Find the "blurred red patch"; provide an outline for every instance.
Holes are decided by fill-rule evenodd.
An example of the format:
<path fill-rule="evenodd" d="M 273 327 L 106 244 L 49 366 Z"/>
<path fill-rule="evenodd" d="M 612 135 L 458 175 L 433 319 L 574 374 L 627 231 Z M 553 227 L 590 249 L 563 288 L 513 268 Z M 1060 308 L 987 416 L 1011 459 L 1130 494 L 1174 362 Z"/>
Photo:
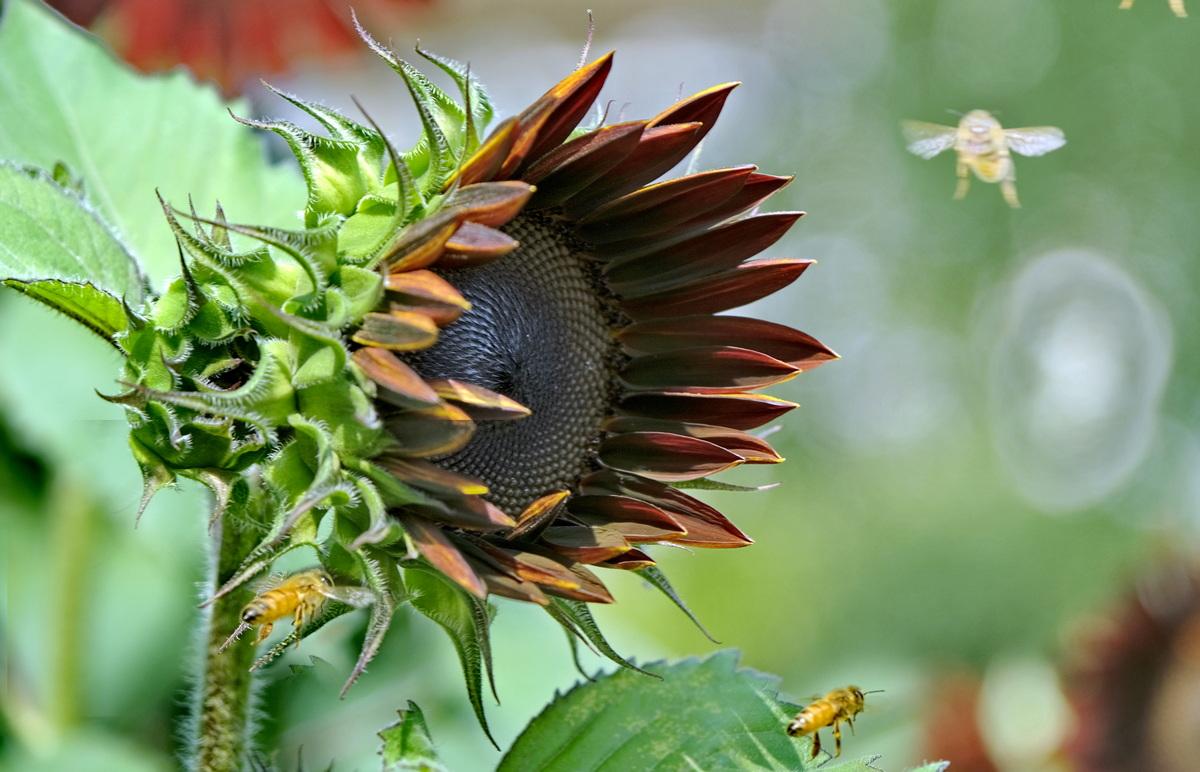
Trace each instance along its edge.
<path fill-rule="evenodd" d="M 202 79 L 217 81 L 227 94 L 238 91 L 249 79 L 285 73 L 297 60 L 319 58 L 358 50 L 358 37 L 351 22 L 349 0 L 49 0 L 50 4 L 76 23 L 91 28 L 112 45 L 119 55 L 139 69 L 153 71 L 184 64 Z M 378 26 L 394 28 L 398 9 L 431 5 L 433 0 L 356 0 L 354 7 L 363 20 L 374 19 Z"/>

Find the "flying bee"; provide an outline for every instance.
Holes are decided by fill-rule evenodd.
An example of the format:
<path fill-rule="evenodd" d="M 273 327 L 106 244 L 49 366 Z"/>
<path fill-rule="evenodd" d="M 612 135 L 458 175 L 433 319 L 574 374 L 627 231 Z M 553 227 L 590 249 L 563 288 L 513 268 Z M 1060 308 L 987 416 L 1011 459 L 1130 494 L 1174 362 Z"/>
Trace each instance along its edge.
<path fill-rule="evenodd" d="M 1184 0 L 1168 0 L 1169 6 L 1176 16 L 1180 18 L 1187 18 Z M 1132 8 L 1134 0 L 1122 0 L 1119 9 L 1126 10 Z"/>
<path fill-rule="evenodd" d="M 251 626 L 258 625 L 255 646 L 271 634 L 274 623 L 288 616 L 292 617 L 293 630 L 299 631 L 320 612 L 327 600 L 332 599 L 357 608 L 368 605 L 373 601 L 370 591 L 363 587 L 347 586 L 336 586 L 328 573 L 316 567 L 265 583 L 258 593 L 242 610 L 240 623 L 221 646 L 222 651 Z"/>
<path fill-rule="evenodd" d="M 853 733 L 853 720 L 865 708 L 865 694 L 879 693 L 883 690 L 865 691 L 854 685 L 831 691 L 823 697 L 814 697 L 811 702 L 798 713 L 787 726 L 786 731 L 792 737 L 813 735 L 811 757 L 815 758 L 820 752 L 821 748 L 819 730 L 830 727 L 835 741 L 835 757 L 840 756 L 841 748 L 841 722 L 845 721 Z"/>
<path fill-rule="evenodd" d="M 1063 146 L 1066 142 L 1063 132 L 1056 127 L 1046 126 L 1004 129 L 994 116 L 983 110 L 972 110 L 962 117 L 957 127 L 914 121 L 903 121 L 902 126 L 909 151 L 927 160 L 953 147 L 956 152 L 958 182 L 954 197 L 959 200 L 966 195 L 969 185 L 969 171 L 984 182 L 999 182 L 1006 202 L 1014 208 L 1020 206 L 1015 185 L 1015 169 L 1010 152 L 1026 156 L 1040 156 Z"/>

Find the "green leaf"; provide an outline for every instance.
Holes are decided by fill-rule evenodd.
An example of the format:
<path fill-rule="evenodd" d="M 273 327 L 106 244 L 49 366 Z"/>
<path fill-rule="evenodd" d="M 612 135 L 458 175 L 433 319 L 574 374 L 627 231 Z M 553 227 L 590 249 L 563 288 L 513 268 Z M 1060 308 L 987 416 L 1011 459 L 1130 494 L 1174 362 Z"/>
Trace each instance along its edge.
<path fill-rule="evenodd" d="M 451 639 L 459 656 L 469 699 L 478 721 L 492 744 L 499 748 L 491 734 L 484 711 L 482 697 L 482 678 L 485 667 L 491 680 L 489 628 L 490 615 L 484 603 L 472 597 L 437 571 L 415 562 L 405 567 L 405 581 L 414 607 L 443 627 Z"/>
<path fill-rule="evenodd" d="M 190 194 L 205 209 L 219 197 L 226 208 L 250 222 L 284 225 L 295 224 L 295 212 L 303 207 L 303 186 L 291 164 L 274 166 L 267 162 L 260 138 L 231 119 L 213 86 L 199 85 L 183 70 L 150 77 L 138 74 L 117 60 L 94 38 L 32 0 L 5 0 L 0 8 L 0 99 L 5 115 L 21 117 L 0 123 L 0 157 L 49 169 L 62 161 L 81 181 L 90 201 L 125 240 L 157 287 L 179 271 L 172 234 L 162 226 L 160 210 L 154 194 L 156 186 L 168 200 L 183 201 Z"/>
<path fill-rule="evenodd" d="M 5 279 L 2 283 L 61 312 L 92 330 L 107 340 L 111 340 L 115 334 L 125 329 L 127 320 L 121 300 L 89 283 L 77 283 L 58 280 L 44 280 L 24 281 L 17 279 Z"/>
<path fill-rule="evenodd" d="M 397 711 L 400 719 L 377 734 L 383 742 L 378 754 L 383 758 L 383 772 L 398 772 L 402 770 L 415 770 L 419 772 L 440 772 L 445 769 L 438 758 L 422 712 L 415 702 L 409 701 L 408 708 Z"/>
<path fill-rule="evenodd" d="M 125 321 L 118 297 L 124 297 L 133 304 L 141 299 L 142 285 L 136 262 L 118 238 L 83 198 L 60 185 L 46 172 L 0 161 L 0 279 L 16 281 L 22 290 L 31 283 L 49 279 L 61 285 L 91 285 L 92 292 L 63 290 L 55 291 L 49 286 L 28 294 L 78 319 L 92 328 L 124 329 Z"/>
<path fill-rule="evenodd" d="M 531 769 L 572 771 L 644 769 L 667 770 L 753 769 L 792 770 L 820 769 L 841 772 L 867 772 L 867 761 L 831 762 L 824 753 L 811 760 L 809 738 L 793 739 L 784 730 L 791 715 L 777 697 L 776 679 L 739 667 L 736 651 L 722 651 L 703 660 L 693 658 L 672 664 L 654 663 L 645 668 L 663 677 L 656 681 L 624 670 L 581 685 L 556 699 L 523 731 L 499 765 L 500 772 Z"/>

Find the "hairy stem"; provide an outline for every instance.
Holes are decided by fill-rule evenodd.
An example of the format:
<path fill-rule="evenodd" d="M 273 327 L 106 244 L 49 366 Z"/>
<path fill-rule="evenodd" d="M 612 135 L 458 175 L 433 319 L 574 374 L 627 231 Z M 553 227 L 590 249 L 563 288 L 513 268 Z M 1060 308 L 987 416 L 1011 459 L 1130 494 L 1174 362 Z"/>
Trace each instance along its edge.
<path fill-rule="evenodd" d="M 197 690 L 192 741 L 193 767 L 200 772 L 236 772 L 244 767 L 249 744 L 252 684 L 253 676 L 249 670 L 256 656 L 251 635 L 245 635 L 221 652 L 221 646 L 240 621 L 240 612 L 254 593 L 244 585 L 213 603 L 205 620 L 206 624 Z M 233 518 L 227 517 L 216 526 L 221 532 L 214 537 L 215 558 L 212 562 L 210 594 L 231 577 L 258 540 L 252 530 L 239 527 Z"/>

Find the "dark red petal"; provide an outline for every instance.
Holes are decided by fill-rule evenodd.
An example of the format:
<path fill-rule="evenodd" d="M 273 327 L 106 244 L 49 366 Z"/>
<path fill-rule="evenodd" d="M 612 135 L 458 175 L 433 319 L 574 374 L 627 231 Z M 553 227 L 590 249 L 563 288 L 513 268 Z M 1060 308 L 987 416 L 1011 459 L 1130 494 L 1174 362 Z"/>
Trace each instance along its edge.
<path fill-rule="evenodd" d="M 436 406 L 440 400 L 432 388 L 418 375 L 391 352 L 383 349 L 368 347 L 356 350 L 352 356 L 353 361 L 360 367 L 366 376 L 380 387 L 379 399 L 404 407 Z"/>
<path fill-rule="evenodd" d="M 638 356 L 626 364 L 620 375 L 622 382 L 634 390 L 663 390 L 693 392 L 721 392 L 751 390 L 788 380 L 801 372 L 798 368 L 762 353 L 741 348 L 722 346 L 707 346 Z"/>
<path fill-rule="evenodd" d="M 447 182 L 447 190 L 456 184 L 460 187 L 493 180 L 510 152 L 516 138 L 517 120 L 514 116 L 506 120 L 494 130 L 470 159 L 465 162 L 459 172 Z"/>
<path fill-rule="evenodd" d="M 632 393 L 622 397 L 618 405 L 619 412 L 623 414 L 682 421 L 692 421 L 744 430 L 761 426 L 797 407 L 796 403 L 761 394 L 701 394 L 677 392 Z"/>
<path fill-rule="evenodd" d="M 522 550 L 505 548 L 481 538 L 464 536 L 463 539 L 468 547 L 472 547 L 499 569 L 519 579 L 566 589 L 579 589 L 582 585 L 580 578 L 561 562 L 539 554 Z"/>
<path fill-rule="evenodd" d="M 398 514 L 398 518 L 407 535 L 420 554 L 436 568 L 476 597 L 486 598 L 487 588 L 459 550 L 436 524 L 417 516 L 412 515 Z"/>
<path fill-rule="evenodd" d="M 450 212 L 436 214 L 425 220 L 414 223 L 396 234 L 394 242 L 381 251 L 381 264 L 395 272 L 406 272 L 425 268 L 433 264 L 440 258 L 445 244 L 458 227 L 458 223 Z"/>
<path fill-rule="evenodd" d="M 690 219 L 665 230 L 643 236 L 607 242 L 598 242 L 595 248 L 599 257 L 615 260 L 649 254 L 686 239 L 713 225 L 730 219 L 760 204 L 773 193 L 791 181 L 793 177 L 780 177 L 756 173 L 750 175 L 741 190 L 725 201 Z"/>
<path fill-rule="evenodd" d="M 475 222 L 464 222 L 445 245 L 443 254 L 439 262 L 443 267 L 464 267 L 482 264 L 514 251 L 519 245 L 517 241 L 503 232 Z"/>
<path fill-rule="evenodd" d="M 605 431 L 617 433 L 638 432 L 663 432 L 693 437 L 711 442 L 739 455 L 748 463 L 777 463 L 783 461 L 782 457 L 764 440 L 742 431 L 714 425 L 635 417 L 616 417 L 608 419 L 603 427 Z"/>
<path fill-rule="evenodd" d="M 554 106 L 536 128 L 537 137 L 526 155 L 526 163 L 535 162 L 564 141 L 587 113 L 603 86 L 612 65 L 613 52 L 609 52 L 593 62 L 577 70 L 554 86 L 543 98 L 554 99 Z"/>
<path fill-rule="evenodd" d="M 703 127 L 701 123 L 684 123 L 647 129 L 641 134 L 637 147 L 622 161 L 601 178 L 567 200 L 564 206 L 565 215 L 573 219 L 583 216 L 601 204 L 636 189 L 666 173 L 691 152 L 699 141 Z"/>
<path fill-rule="evenodd" d="M 731 525 L 727 528 L 709 521 L 696 518 L 686 514 L 678 513 L 673 515 L 681 525 L 687 529 L 687 534 L 674 539 L 670 543 L 689 546 L 709 548 L 733 548 L 744 547 L 754 542 L 750 539 Z M 731 529 L 737 533 L 732 533 Z"/>
<path fill-rule="evenodd" d="M 453 307 L 463 311 L 470 309 L 470 303 L 446 280 L 429 270 L 416 270 L 390 274 L 385 277 L 385 289 L 396 296 L 398 300 L 408 303 L 415 302 L 430 302 Z"/>
<path fill-rule="evenodd" d="M 452 472 L 436 464 L 420 460 L 396 457 L 386 453 L 375 458 L 375 463 L 401 481 L 411 486 L 437 494 L 444 494 L 456 496 L 469 495 L 482 495 L 488 492 L 487 486 L 481 481 Z"/>
<path fill-rule="evenodd" d="M 658 318 L 701 313 L 715 313 L 744 305 L 776 292 L 796 280 L 814 261 L 779 259 L 755 261 L 741 265 L 732 270 L 684 283 L 662 292 L 620 302 L 623 308 L 634 319 Z"/>
<path fill-rule="evenodd" d="M 530 409 L 503 395 L 474 384 L 452 379 L 435 379 L 427 382 L 438 396 L 459 406 L 474 420 L 515 420 L 531 415 Z"/>
<path fill-rule="evenodd" d="M 605 268 L 605 275 L 610 285 L 618 295 L 632 297 L 650 294 L 669 287 L 678 282 L 730 269 L 775 244 L 802 215 L 798 212 L 777 212 L 749 217 L 719 226 L 650 254 L 610 262 Z"/>
<path fill-rule="evenodd" d="M 630 546 L 627 540 L 615 531 L 606 528 L 565 525 L 548 527 L 541 535 L 541 539 L 554 551 L 580 563 L 591 564 L 610 559 L 629 550 Z"/>
<path fill-rule="evenodd" d="M 603 127 L 560 146 L 545 156 L 524 175 L 524 179 L 536 184 L 537 190 L 530 206 L 534 208 L 544 208 L 557 205 L 608 172 L 630 155 L 637 147 L 645 126 L 644 120 Z"/>
<path fill-rule="evenodd" d="M 626 239 L 667 230 L 677 224 L 688 221 L 726 201 L 739 191 L 756 168 L 750 165 L 702 172 L 648 186 L 606 204 L 581 218 L 578 233 L 590 242 L 596 244 Z"/>
<path fill-rule="evenodd" d="M 388 432 L 397 440 L 399 447 L 398 452 L 411 457 L 427 457 L 448 454 L 459 450 L 468 443 L 475 430 L 475 424 L 463 410 L 447 402 L 430 407 L 406 410 L 388 416 L 385 422 Z"/>
<path fill-rule="evenodd" d="M 443 205 L 443 209 L 451 211 L 458 223 L 469 221 L 488 226 L 497 227 L 504 225 L 517 215 L 535 191 L 532 185 L 514 179 L 495 182 L 480 183 L 462 188 L 451 194 Z"/>
<path fill-rule="evenodd" d="M 548 606 L 550 602 L 540 587 L 531 582 L 514 578 L 505 574 L 485 571 L 480 571 L 489 593 L 515 600 L 534 603 L 543 606 Z M 473 565 L 478 566 L 478 562 L 472 561 Z"/>
<path fill-rule="evenodd" d="M 628 352 L 635 355 L 666 352 L 701 346 L 725 345 L 749 349 L 761 352 L 804 371 L 809 370 L 837 358 L 837 354 L 809 335 L 782 324 L 746 317 L 718 315 L 696 315 L 685 317 L 645 321 L 627 327 L 618 333 L 618 338 Z"/>
<path fill-rule="evenodd" d="M 433 319 L 421 313 L 412 311 L 393 310 L 386 313 L 370 312 L 363 319 L 360 327 L 352 336 L 353 341 L 362 345 L 383 348 L 394 351 L 409 351 L 427 348 L 435 343 L 438 337 L 438 329 Z"/>
<path fill-rule="evenodd" d="M 655 565 L 655 561 L 647 554 L 639 549 L 634 548 L 624 554 L 603 562 L 597 565 L 602 567 L 623 570 L 637 570 L 649 567 Z"/>
<path fill-rule="evenodd" d="M 614 599 L 607 589 L 595 574 L 581 563 L 575 562 L 570 565 L 570 569 L 581 582 L 581 586 L 576 589 L 569 590 L 545 584 L 543 588 L 549 594 L 590 603 L 612 603 Z M 625 553 L 637 551 L 632 548 Z"/>
<path fill-rule="evenodd" d="M 630 497 L 618 495 L 575 496 L 570 502 L 568 508 L 574 519 L 585 524 L 610 528 L 620 533 L 631 543 L 670 541 L 687 532 L 671 515 L 644 501 Z"/>
<path fill-rule="evenodd" d="M 562 505 L 571 494 L 570 490 L 556 490 L 542 496 L 526 507 L 517 519 L 517 524 L 507 536 L 511 539 L 516 539 L 524 536 L 534 531 L 543 525 L 553 520 L 558 513 Z"/>
<path fill-rule="evenodd" d="M 721 472 L 743 463 L 741 457 L 713 443 L 694 438 L 658 432 L 639 432 L 608 437 L 600 444 L 599 459 L 606 466 L 663 481 L 680 481 L 696 479 Z"/>
<path fill-rule="evenodd" d="M 470 495 L 460 496 L 443 494 L 440 499 L 428 504 L 420 503 L 410 505 L 413 510 L 427 519 L 465 529 L 484 532 L 501 531 L 513 527 L 514 521 L 498 507 L 480 496 Z"/>
<path fill-rule="evenodd" d="M 697 93 L 669 107 L 649 122 L 651 127 L 692 122 L 701 122 L 704 127 L 700 135 L 701 140 L 715 124 L 729 95 L 741 83 L 731 82 L 714 86 Z"/>
<path fill-rule="evenodd" d="M 704 538 L 709 542 L 720 542 L 727 546 L 738 546 L 751 543 L 751 539 L 730 522 L 722 513 L 709 505 L 679 490 L 659 482 L 610 470 L 604 470 L 587 475 L 581 482 L 580 491 L 586 494 L 620 494 L 638 498 L 671 514 L 674 519 L 682 524 L 690 523 L 695 532 L 690 531 L 686 539 Z M 725 532 L 723 536 L 716 535 L 714 529 Z M 681 539 L 675 539 L 672 543 L 679 543 Z"/>
<path fill-rule="evenodd" d="M 711 224 L 723 221 L 761 204 L 770 196 L 790 183 L 794 178 L 790 176 L 779 176 L 757 173 L 749 176 L 741 190 L 719 205 L 688 221 L 679 228 L 684 231 L 707 226 Z"/>

